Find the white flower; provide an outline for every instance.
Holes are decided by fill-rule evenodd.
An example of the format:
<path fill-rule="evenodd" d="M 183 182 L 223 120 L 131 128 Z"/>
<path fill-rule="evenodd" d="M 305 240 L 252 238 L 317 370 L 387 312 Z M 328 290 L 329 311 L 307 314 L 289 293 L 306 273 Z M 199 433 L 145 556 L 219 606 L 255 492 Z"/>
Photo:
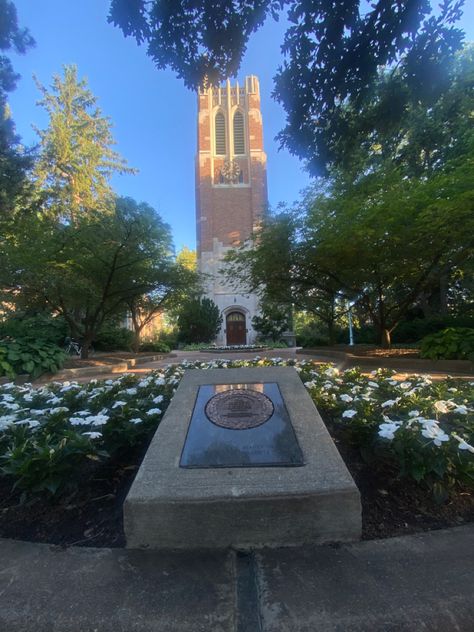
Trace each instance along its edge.
<path fill-rule="evenodd" d="M 131 424 L 132 423 L 135 424 L 135 425 L 143 422 L 144 421 L 140 418 L 134 418 L 129 420 Z"/>
<path fill-rule="evenodd" d="M 474 454 L 474 447 L 465 441 L 464 439 L 453 432 L 451 436 L 457 440 L 459 444 L 457 449 L 463 450 L 467 450 L 472 453 Z"/>
<path fill-rule="evenodd" d="M 405 390 L 411 387 L 411 383 L 409 382 L 403 382 L 399 384 L 399 387 L 404 390 Z"/>
<path fill-rule="evenodd" d="M 163 395 L 159 395 L 153 399 L 153 403 L 158 404 L 162 402 L 164 398 Z"/>
<path fill-rule="evenodd" d="M 112 409 L 114 409 L 118 407 L 124 406 L 128 403 L 124 401 L 117 400 L 112 406 Z"/>
<path fill-rule="evenodd" d="M 36 421 L 38 420 L 28 419 L 24 419 L 16 422 L 16 425 L 28 425 L 30 429 L 31 428 L 34 428 L 40 425 L 40 422 Z"/>
<path fill-rule="evenodd" d="M 419 417 L 420 415 L 420 411 L 416 410 L 412 410 L 414 411 L 410 411 L 408 414 L 409 417 Z"/>
<path fill-rule="evenodd" d="M 334 377 L 338 375 L 339 374 L 339 370 L 337 368 L 333 367 L 330 367 L 324 371 L 324 374 L 329 377 Z"/>
<path fill-rule="evenodd" d="M 391 407 L 397 403 L 397 400 L 388 400 L 384 402 L 381 405 L 382 408 Z"/>
<path fill-rule="evenodd" d="M 20 408 L 18 404 L 16 403 L 11 403 L 4 401 L 2 404 L 2 406 L 8 410 L 10 410 L 14 411 L 19 409 Z"/>
<path fill-rule="evenodd" d="M 65 412 L 69 412 L 69 410 L 68 408 L 63 406 L 64 407 L 61 407 L 51 408 L 49 412 L 51 414 L 57 414 Z"/>
<path fill-rule="evenodd" d="M 129 388 L 122 391 L 128 395 L 136 395 L 137 393 L 137 388 Z"/>
<path fill-rule="evenodd" d="M 426 422 L 423 429 L 420 434 L 426 438 L 433 439 L 433 443 L 437 446 L 440 446 L 442 442 L 449 441 L 449 436 L 438 426 L 434 424 L 428 425 Z"/>
<path fill-rule="evenodd" d="M 88 425 L 88 422 L 84 419 L 81 417 L 72 417 L 69 419 L 69 423 L 74 426 L 75 425 Z"/>
<path fill-rule="evenodd" d="M 343 412 L 342 417 L 345 418 L 350 418 L 354 417 L 357 413 L 357 412 L 358 411 L 350 409 L 352 410 L 347 410 Z"/>
<path fill-rule="evenodd" d="M 88 432 L 84 432 L 83 435 L 88 436 L 91 440 L 99 438 L 103 435 L 102 434 L 101 432 L 94 431 L 90 431 Z"/>
<path fill-rule="evenodd" d="M 379 429 L 378 434 L 380 437 L 385 438 L 389 440 L 393 440 L 395 433 L 400 427 L 396 422 L 391 422 L 387 423 L 383 423 L 379 425 Z"/>
<path fill-rule="evenodd" d="M 368 384 L 370 386 L 373 388 L 379 388 L 379 384 L 373 381 L 369 381 Z"/>
<path fill-rule="evenodd" d="M 149 410 L 148 410 L 146 414 L 150 416 L 154 415 L 158 415 L 162 412 L 160 408 L 153 408 Z"/>
<path fill-rule="evenodd" d="M 47 403 L 54 406 L 56 404 L 60 403 L 62 400 L 63 399 L 56 396 L 53 396 L 47 400 Z"/>
<path fill-rule="evenodd" d="M 99 426 L 103 425 L 108 422 L 109 416 L 102 414 L 96 414 L 98 415 L 93 415 L 85 418 L 84 420 L 85 422 L 94 426 Z"/>
<path fill-rule="evenodd" d="M 452 387 L 448 389 L 449 392 L 453 392 L 454 393 L 458 392 L 458 389 L 453 387 Z"/>
<path fill-rule="evenodd" d="M 434 408 L 439 412 L 444 413 L 448 413 L 449 411 L 448 402 L 441 400 L 439 400 L 434 403 Z"/>
<path fill-rule="evenodd" d="M 1 417 L 0 418 L 0 430 L 3 430 L 7 428 L 14 423 L 17 418 L 17 416 L 13 414 L 8 414 L 10 415 L 5 415 Z"/>
<path fill-rule="evenodd" d="M 60 392 L 67 392 L 73 389 L 78 388 L 79 385 L 76 383 L 65 382 L 63 386 L 60 390 Z"/>
<path fill-rule="evenodd" d="M 349 402 L 353 401 L 353 399 L 350 395 L 346 394 L 342 394 L 341 396 L 340 394 L 340 399 L 345 402 Z"/>
<path fill-rule="evenodd" d="M 455 407 L 453 411 L 455 413 L 456 413 L 464 415 L 467 415 L 469 409 L 464 405 L 460 405 Z"/>
<path fill-rule="evenodd" d="M 3 402 L 14 402 L 14 398 L 12 395 L 8 394 L 3 394 L 2 396 Z"/>

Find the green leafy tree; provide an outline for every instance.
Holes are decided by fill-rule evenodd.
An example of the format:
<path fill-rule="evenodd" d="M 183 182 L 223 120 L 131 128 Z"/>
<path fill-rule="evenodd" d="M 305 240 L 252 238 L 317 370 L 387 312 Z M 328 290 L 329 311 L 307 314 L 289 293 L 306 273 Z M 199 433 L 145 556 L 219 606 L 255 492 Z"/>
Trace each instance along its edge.
<path fill-rule="evenodd" d="M 0 0 L 0 14 L 1 18 L 0 29 L 0 231 L 7 229 L 6 223 L 25 197 L 29 194 L 26 177 L 28 171 L 32 165 L 32 154 L 21 146 L 20 139 L 16 133 L 8 104 L 8 94 L 15 89 L 19 76 L 15 71 L 9 58 L 5 53 L 10 50 L 17 54 L 23 54 L 34 45 L 34 41 L 28 30 L 19 26 L 15 5 L 9 0 Z"/>
<path fill-rule="evenodd" d="M 280 340 L 282 334 L 289 329 L 291 319 L 287 305 L 279 305 L 274 303 L 264 302 L 261 306 L 260 314 L 253 317 L 252 322 L 253 328 L 265 339 L 269 339 L 275 342 Z"/>
<path fill-rule="evenodd" d="M 83 357 L 87 357 L 89 347 L 104 324 L 114 316 L 124 315 L 130 302 L 147 293 L 170 293 L 175 277 L 168 277 L 171 264 L 171 240 L 169 228 L 150 206 L 137 204 L 132 200 L 118 199 L 113 213 L 81 217 L 73 224 L 60 222 L 47 215 L 36 218 L 22 218 L 17 222 L 15 239 L 8 243 L 9 282 L 8 297 L 20 307 L 43 307 L 64 317 L 73 335 L 81 339 Z"/>
<path fill-rule="evenodd" d="M 196 251 L 190 249 L 186 246 L 184 246 L 178 253 L 176 258 L 177 262 L 185 268 L 192 271 L 197 272 L 197 260 Z"/>
<path fill-rule="evenodd" d="M 432 99 L 444 82 L 446 62 L 462 43 L 462 32 L 453 25 L 461 14 L 462 0 L 443 0 L 440 10 L 435 16 L 428 0 L 376 0 L 368 6 L 360 0 L 340 0 L 336 2 L 325 0 L 182 0 L 171 3 L 160 0 L 112 0 L 109 20 L 121 28 L 125 36 L 133 36 L 139 44 L 146 43 L 148 54 L 159 68 L 171 67 L 193 90 L 204 81 L 214 84 L 237 73 L 250 36 L 264 24 L 267 15 L 277 19 L 286 8 L 289 25 L 282 46 L 283 60 L 275 78 L 274 96 L 287 111 L 287 124 L 279 136 L 281 143 L 293 153 L 305 159 L 312 173 L 324 170 L 338 159 L 338 140 L 344 132 L 344 121 L 338 114 L 349 102 L 356 110 L 370 93 L 380 67 L 396 65 L 417 98 Z"/>
<path fill-rule="evenodd" d="M 118 198 L 116 202 L 117 216 L 126 225 L 135 224 L 144 236 L 140 261 L 134 261 L 133 275 L 127 280 L 128 296 L 126 303 L 132 321 L 134 336 L 132 347 L 134 351 L 139 351 L 141 334 L 145 327 L 166 310 L 173 310 L 190 296 L 198 292 L 199 286 L 197 273 L 187 263 L 188 253 L 183 257 L 174 257 L 170 227 L 164 223 L 154 209 L 146 203 L 138 203 L 130 198 Z"/>
<path fill-rule="evenodd" d="M 213 341 L 219 330 L 222 324 L 222 317 L 216 304 L 210 298 L 192 298 L 183 304 L 179 313 L 178 319 L 179 339 L 184 342 L 189 343 L 205 343 Z"/>
<path fill-rule="evenodd" d="M 97 99 L 88 88 L 85 79 L 79 80 L 76 66 L 64 66 L 64 76 L 55 75 L 50 91 L 37 81 L 37 85 L 42 95 L 39 104 L 46 109 L 49 116 L 49 126 L 44 130 L 37 130 L 40 138 L 40 153 L 35 170 L 36 183 L 44 198 L 44 207 L 54 216 L 74 222 L 87 213 L 109 211 L 113 208 L 114 198 L 110 184 L 110 178 L 115 173 L 130 173 L 134 172 L 113 148 L 115 142 L 112 135 L 110 120 L 103 116 L 97 105 Z"/>

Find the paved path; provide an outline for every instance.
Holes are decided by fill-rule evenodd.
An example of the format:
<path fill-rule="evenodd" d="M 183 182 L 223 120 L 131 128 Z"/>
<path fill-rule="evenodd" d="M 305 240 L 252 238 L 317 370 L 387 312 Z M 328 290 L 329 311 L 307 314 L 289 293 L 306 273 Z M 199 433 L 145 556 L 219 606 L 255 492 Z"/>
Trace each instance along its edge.
<path fill-rule="evenodd" d="M 296 347 L 257 352 L 246 352 L 224 353 L 189 351 L 173 351 L 171 355 L 166 357 L 161 360 L 144 364 L 122 371 L 117 372 L 90 374 L 83 376 L 66 377 L 60 373 L 50 378 L 42 377 L 34 383 L 38 384 L 45 383 L 52 379 L 61 381 L 72 380 L 82 383 L 88 382 L 92 379 L 107 379 L 116 377 L 122 373 L 144 374 L 171 364 L 179 363 L 185 360 L 206 362 L 218 359 L 233 359 L 251 360 L 257 356 L 271 358 L 295 359 L 299 360 L 306 359 L 321 364 L 331 363 L 330 358 L 301 353 L 296 353 Z M 409 374 L 420 373 L 419 367 L 412 370 L 400 372 L 394 377 L 403 379 Z M 437 372 L 429 371 L 429 375 L 436 379 L 442 379 L 449 375 L 445 372 Z M 474 379 L 474 375 L 450 373 L 451 376 L 469 380 Z M 336 366 L 342 366 L 341 362 L 333 361 Z M 372 367 L 366 369 L 367 374 L 373 369 Z M 383 366 L 383 358 L 380 358 L 380 365 Z M 363 357 L 360 363 L 363 367 Z"/>
<path fill-rule="evenodd" d="M 264 550 L 251 554 L 231 551 L 190 553 L 76 548 L 63 548 L 0 539 L 0 632 L 410 632 L 472 632 L 474 628 L 474 525 L 409 536 L 352 544 L 291 549 Z"/>

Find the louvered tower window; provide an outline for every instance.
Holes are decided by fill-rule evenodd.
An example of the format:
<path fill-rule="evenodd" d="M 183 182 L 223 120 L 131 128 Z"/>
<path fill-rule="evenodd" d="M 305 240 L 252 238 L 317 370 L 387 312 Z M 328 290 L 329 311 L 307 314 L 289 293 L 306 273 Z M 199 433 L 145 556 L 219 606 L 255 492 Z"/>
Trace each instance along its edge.
<path fill-rule="evenodd" d="M 244 119 L 242 114 L 240 111 L 236 111 L 233 120 L 234 149 L 234 154 L 238 155 L 241 154 L 245 154 L 244 129 Z"/>
<path fill-rule="evenodd" d="M 215 118 L 215 123 L 216 155 L 226 155 L 226 142 L 225 125 L 225 121 L 224 117 L 222 113 L 218 112 Z"/>

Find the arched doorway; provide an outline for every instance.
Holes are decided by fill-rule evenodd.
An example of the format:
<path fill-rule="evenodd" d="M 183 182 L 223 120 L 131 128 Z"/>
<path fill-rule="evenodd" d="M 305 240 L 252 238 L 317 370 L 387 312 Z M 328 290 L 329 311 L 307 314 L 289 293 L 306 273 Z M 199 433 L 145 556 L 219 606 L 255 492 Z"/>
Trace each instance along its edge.
<path fill-rule="evenodd" d="M 229 312 L 226 317 L 226 331 L 227 345 L 246 345 L 246 318 L 243 313 L 236 311 Z"/>

